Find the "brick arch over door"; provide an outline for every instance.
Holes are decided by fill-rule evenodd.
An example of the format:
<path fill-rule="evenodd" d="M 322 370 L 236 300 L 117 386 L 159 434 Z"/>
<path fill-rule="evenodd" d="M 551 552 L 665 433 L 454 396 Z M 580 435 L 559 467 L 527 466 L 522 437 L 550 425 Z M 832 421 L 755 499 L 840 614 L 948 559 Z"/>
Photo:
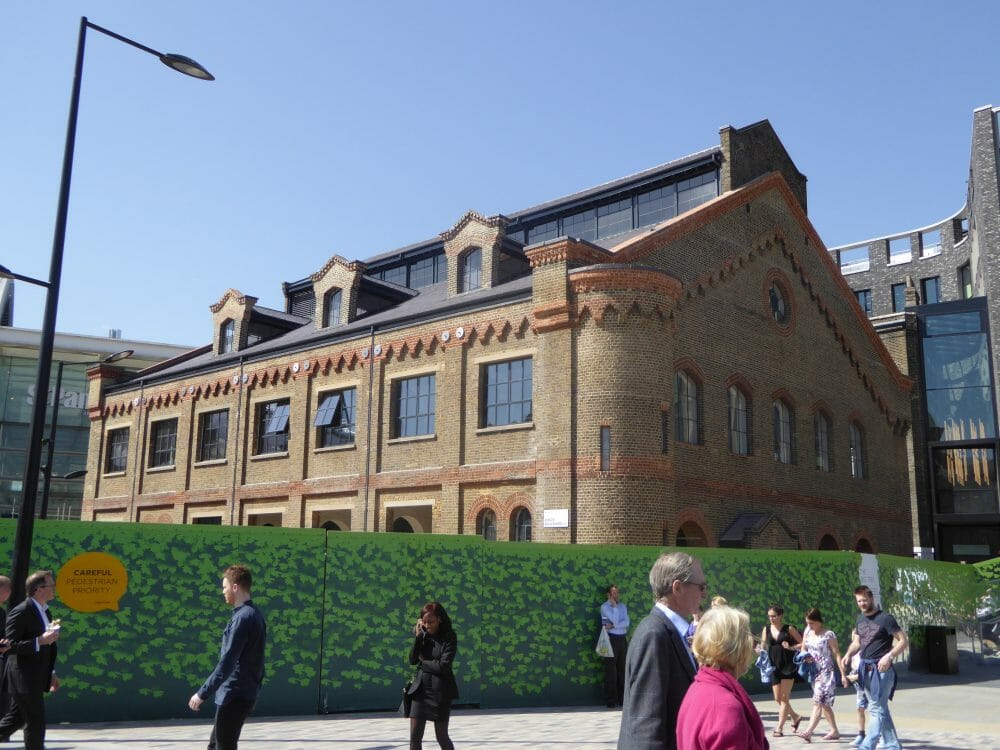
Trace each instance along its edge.
<path fill-rule="evenodd" d="M 679 512 L 675 520 L 674 526 L 677 530 L 674 541 L 676 545 L 676 540 L 682 533 L 686 536 L 690 533 L 684 529 L 692 530 L 697 529 L 701 534 L 705 541 L 704 546 L 709 547 L 717 547 L 718 545 L 715 532 L 701 511 L 690 507 Z"/>

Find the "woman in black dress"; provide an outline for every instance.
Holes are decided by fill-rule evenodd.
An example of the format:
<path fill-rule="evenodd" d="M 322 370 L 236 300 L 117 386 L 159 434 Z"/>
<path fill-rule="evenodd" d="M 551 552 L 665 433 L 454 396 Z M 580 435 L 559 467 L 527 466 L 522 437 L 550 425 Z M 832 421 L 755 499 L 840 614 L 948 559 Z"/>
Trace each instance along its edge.
<path fill-rule="evenodd" d="M 797 670 L 794 660 L 794 656 L 802 639 L 801 635 L 795 627 L 783 623 L 783 608 L 775 604 L 769 607 L 767 614 L 769 623 L 762 632 L 761 637 L 762 648 L 767 649 L 770 660 L 774 668 L 771 678 L 771 685 L 774 698 L 779 707 L 778 723 L 773 733 L 773 737 L 782 737 L 786 720 L 791 719 L 793 731 L 797 731 L 802 718 L 790 705 L 790 695 Z"/>
<path fill-rule="evenodd" d="M 459 696 L 452 666 L 457 650 L 457 639 L 449 617 L 439 602 L 429 602 L 423 606 L 420 618 L 414 626 L 415 639 L 409 658 L 411 664 L 419 665 L 419 669 L 414 679 L 412 704 L 410 716 L 410 750 L 421 750 L 426 721 L 434 722 L 435 736 L 442 750 L 453 750 L 454 746 L 448 735 L 448 726 L 452 701 Z"/>

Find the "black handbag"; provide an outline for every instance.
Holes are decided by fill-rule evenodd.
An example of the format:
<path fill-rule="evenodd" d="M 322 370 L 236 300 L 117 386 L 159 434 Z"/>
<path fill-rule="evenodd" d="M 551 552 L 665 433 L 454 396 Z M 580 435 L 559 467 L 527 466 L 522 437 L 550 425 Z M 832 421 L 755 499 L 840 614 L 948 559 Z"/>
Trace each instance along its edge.
<path fill-rule="evenodd" d="M 408 681 L 402 689 L 402 696 L 398 711 L 399 715 L 405 718 L 410 716 L 412 704 L 412 695 L 410 691 L 412 686 L 412 681 Z"/>

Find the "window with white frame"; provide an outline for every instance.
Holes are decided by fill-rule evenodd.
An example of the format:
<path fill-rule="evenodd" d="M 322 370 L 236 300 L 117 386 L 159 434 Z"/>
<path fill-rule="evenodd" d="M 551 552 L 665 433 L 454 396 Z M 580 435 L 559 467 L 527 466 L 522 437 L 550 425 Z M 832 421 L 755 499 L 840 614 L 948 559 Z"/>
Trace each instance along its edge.
<path fill-rule="evenodd" d="M 675 439 L 679 442 L 694 444 L 700 443 L 700 385 L 686 372 L 680 371 L 675 374 L 674 412 L 675 416 Z"/>
<path fill-rule="evenodd" d="M 728 422 L 729 450 L 733 453 L 741 455 L 747 455 L 751 454 L 750 429 L 750 403 L 745 393 L 736 385 L 731 385 L 728 390 Z"/>
<path fill-rule="evenodd" d="M 792 409 L 785 401 L 778 399 L 773 402 L 774 460 L 786 464 L 794 463 L 794 418 Z"/>

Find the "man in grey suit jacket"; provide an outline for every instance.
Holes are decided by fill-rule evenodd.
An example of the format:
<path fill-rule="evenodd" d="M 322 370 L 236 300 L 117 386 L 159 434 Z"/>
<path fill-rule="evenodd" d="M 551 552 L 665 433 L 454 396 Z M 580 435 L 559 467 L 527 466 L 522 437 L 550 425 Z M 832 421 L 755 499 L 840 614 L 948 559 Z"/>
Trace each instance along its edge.
<path fill-rule="evenodd" d="M 636 628 L 626 658 L 625 690 L 618 748 L 622 750 L 676 750 L 676 720 L 682 700 L 694 677 L 696 665 L 684 638 L 690 616 L 698 609 L 707 588 L 702 567 L 696 559 L 683 552 L 663 553 L 653 565 L 649 575 L 650 585 L 656 600 L 655 606 Z"/>

